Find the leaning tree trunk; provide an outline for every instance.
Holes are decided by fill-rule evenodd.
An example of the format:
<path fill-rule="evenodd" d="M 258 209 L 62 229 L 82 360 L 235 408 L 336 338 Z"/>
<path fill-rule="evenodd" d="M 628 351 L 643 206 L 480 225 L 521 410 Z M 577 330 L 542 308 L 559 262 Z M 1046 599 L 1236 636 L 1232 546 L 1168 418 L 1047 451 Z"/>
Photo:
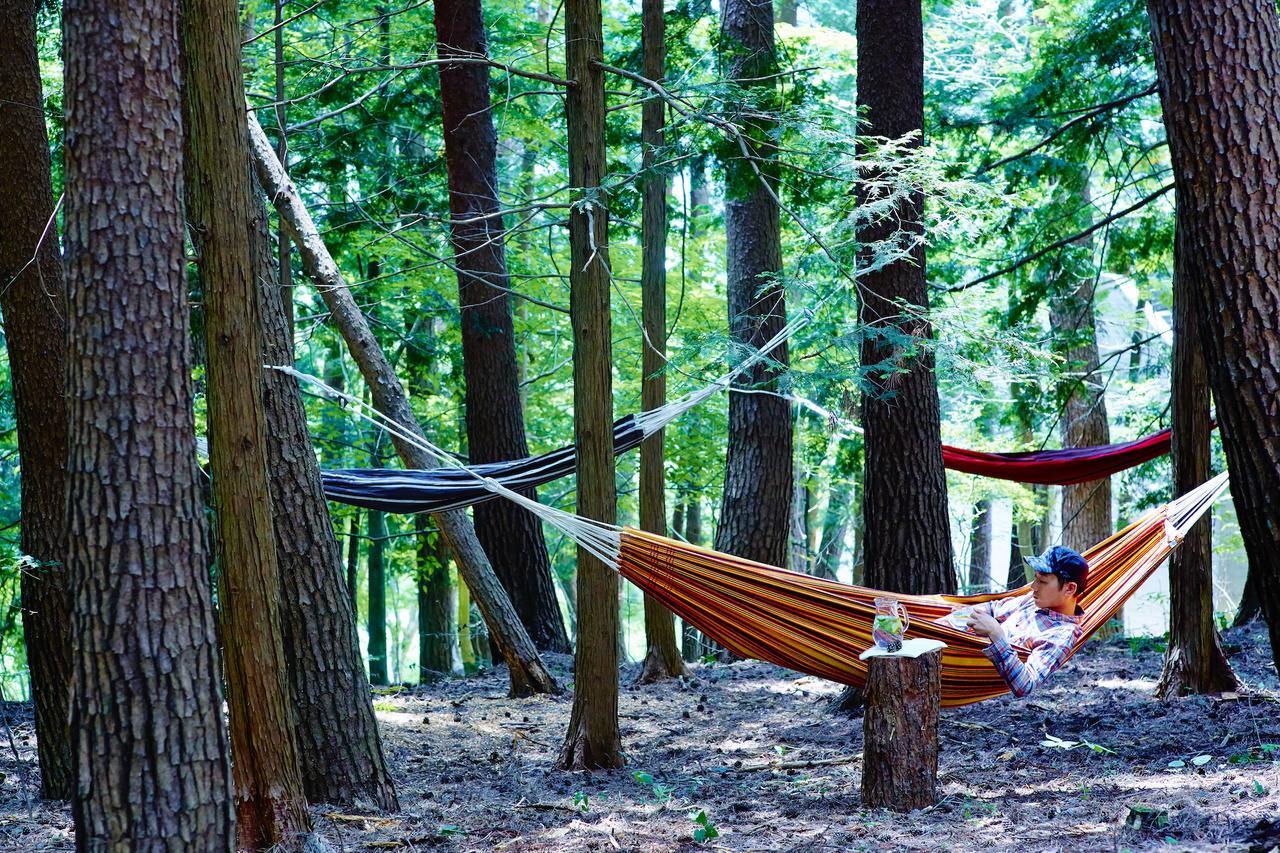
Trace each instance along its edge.
<path fill-rule="evenodd" d="M 569 216 L 571 312 L 574 342 L 573 359 L 575 442 L 577 461 L 577 514 L 586 518 L 612 524 L 616 521 L 615 463 L 612 444 L 612 354 L 608 244 L 608 210 L 602 185 L 606 170 L 604 78 L 601 67 L 603 45 L 601 0 L 567 0 L 565 5 L 566 73 L 576 83 L 568 89 L 566 100 L 569 178 L 575 197 Z M 577 553 L 577 596 L 578 610 L 574 700 L 559 763 L 565 769 L 613 768 L 623 765 L 618 718 L 618 575 L 579 545 Z"/>
<path fill-rule="evenodd" d="M 642 191 L 642 410 L 659 409 L 666 401 L 666 310 L 667 180 L 657 165 L 664 141 L 665 101 L 653 95 L 642 106 L 641 146 L 645 173 Z M 649 683 L 687 673 L 676 639 L 673 614 L 654 597 L 644 593 L 644 609 L 647 652 L 638 682 Z M 640 448 L 640 483 L 639 508 L 641 529 L 667 536 L 664 465 L 664 433 L 663 429 L 646 438 Z M 642 7 L 643 72 L 651 81 L 664 78 L 665 52 L 663 0 L 644 0 Z"/>
<path fill-rule="evenodd" d="M 497 195 L 496 138 L 490 101 L 488 66 L 474 60 L 488 54 L 481 0 L 434 0 L 437 51 L 441 60 L 464 56 L 468 61 L 439 65 L 442 116 L 451 218 L 451 235 L 460 296 L 462 342 L 469 460 L 477 464 L 528 457 L 529 453 L 525 432 L 504 243 L 505 225 Z M 514 502 L 487 501 L 474 507 L 475 530 L 516 610 L 538 649 L 568 653 L 570 646 L 559 607 L 540 520 Z"/>
<path fill-rule="evenodd" d="M 185 107 L 187 123 L 186 196 L 188 219 L 206 311 L 209 447 L 221 582 L 220 608 L 239 845 L 252 849 L 276 846 L 299 850 L 310 826 L 295 741 L 283 645 L 279 574 L 271 516 L 261 362 L 263 350 L 251 237 L 256 210 L 248 155 L 237 4 L 231 0 L 187 0 L 183 6 Z"/>
<path fill-rule="evenodd" d="M 733 118 L 741 127 L 749 156 L 736 150 L 726 162 L 725 228 L 727 257 L 727 298 L 731 337 L 756 348 L 775 336 L 785 324 L 785 290 L 777 279 L 782 271 L 780 212 L 774 189 L 777 183 L 775 158 L 776 58 L 772 0 L 726 0 L 722 3 L 720 59 L 723 76 L 743 89 L 744 115 Z M 777 394 L 730 393 L 729 434 L 723 495 L 715 549 L 774 566 L 787 567 L 791 526 L 793 443 L 790 404 Z M 736 384 L 767 391 L 777 391 L 777 373 L 761 363 L 748 371 Z M 771 351 L 771 357 L 782 364 L 789 363 L 786 343 Z"/>
<path fill-rule="evenodd" d="M 283 172 L 261 127 L 251 113 L 249 119 L 253 161 L 259 179 L 298 249 L 300 262 L 322 297 L 373 395 L 373 407 L 418 439 L 426 439 L 400 381 L 364 317 L 290 179 Z M 558 685 L 546 669 L 494 573 L 463 510 L 455 510 L 431 516 L 454 552 L 457 568 L 473 594 L 509 669 L 512 695 L 559 692 Z M 434 459 L 413 442 L 393 436 L 394 447 L 407 468 L 433 468 Z"/>
<path fill-rule="evenodd" d="M 68 291 L 67 399 L 69 404 L 66 511 L 74 638 L 71 721 L 76 759 L 76 790 L 72 808 L 78 845 L 83 850 L 187 849 L 232 851 L 235 839 L 228 741 L 225 734 L 203 504 L 198 486 L 183 236 L 179 13 L 177 0 L 142 0 L 129 4 L 71 0 L 63 5 L 66 84 L 66 271 Z"/>
<path fill-rule="evenodd" d="M 1270 131 L 1280 110 L 1280 15 L 1270 0 L 1149 0 L 1157 73 L 1178 198 L 1187 203 L 1187 258 L 1197 277 L 1191 291 L 1223 445 L 1231 475 L 1231 490 L 1264 617 L 1268 621 L 1273 657 L 1280 663 L 1280 500 L 1280 345 L 1280 223 L 1274 213 L 1280 206 L 1280 140 Z"/>
<path fill-rule="evenodd" d="M 955 592 L 945 473 L 941 453 L 940 407 L 932 353 L 923 245 L 916 243 L 911 260 L 902 260 L 860 277 L 860 321 L 867 331 L 861 349 L 861 363 L 868 368 L 888 362 L 893 371 L 871 370 L 867 378 L 875 388 L 863 397 L 865 471 L 863 492 L 865 585 L 903 593 Z M 869 134 L 894 139 L 923 132 L 923 35 L 920 0 L 859 0 L 857 7 L 858 107 L 865 112 Z M 923 194 L 916 193 L 900 205 L 897 216 L 861 229 L 859 238 L 865 245 L 885 241 L 900 229 L 913 242 L 922 232 Z M 918 354 L 907 353 L 898 342 L 904 334 L 916 340 Z M 869 201 L 866 184 L 859 186 L 859 201 Z"/>
<path fill-rule="evenodd" d="M 384 758 L 367 679 L 359 651 L 354 609 L 343 575 L 342 556 L 323 491 L 319 469 L 310 441 L 306 412 L 296 379 L 279 371 L 267 370 L 263 374 L 268 453 L 271 463 L 271 501 L 276 549 L 280 572 L 282 621 L 287 670 L 296 724 L 295 733 L 306 795 L 309 801 L 350 805 L 368 800 L 387 812 L 398 808 L 395 790 Z M 263 331 L 263 364 L 292 365 L 292 338 L 284 301 L 290 291 L 276 283 L 266 212 L 259 195 L 255 204 L 254 244 L 260 318 Z"/>
<path fill-rule="evenodd" d="M 1194 525 L 1170 556 L 1170 627 L 1163 671 L 1156 692 L 1162 698 L 1237 689 L 1239 683 L 1220 645 L 1213 614 L 1212 559 L 1212 520 L 1209 514 Z M 1211 472 L 1211 431 L 1210 398 L 1204 354 L 1194 335 L 1195 307 L 1189 298 L 1195 287 L 1196 272 L 1189 263 L 1184 212 L 1179 214 L 1175 242 L 1172 379 L 1172 464 L 1175 495 L 1185 493 L 1209 479 Z"/>
<path fill-rule="evenodd" d="M 0 302 L 12 381 L 21 470 L 21 551 L 27 558 L 20 570 L 23 633 L 32 688 L 42 796 L 48 799 L 70 799 L 75 788 L 68 728 L 68 702 L 71 677 L 70 594 L 66 572 L 65 488 L 67 448 L 67 408 L 63 388 L 66 354 L 66 300 L 62 265 L 54 223 L 50 157 L 36 39 L 37 0 L 0 0 L 0 127 L 0 275 Z"/>

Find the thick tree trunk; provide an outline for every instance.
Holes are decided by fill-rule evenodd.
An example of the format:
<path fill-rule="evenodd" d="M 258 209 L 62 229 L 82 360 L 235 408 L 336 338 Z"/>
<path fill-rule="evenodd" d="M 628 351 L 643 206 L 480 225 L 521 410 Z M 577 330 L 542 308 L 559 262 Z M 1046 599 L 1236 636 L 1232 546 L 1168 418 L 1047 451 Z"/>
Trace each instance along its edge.
<path fill-rule="evenodd" d="M 1280 224 L 1274 213 L 1280 206 L 1280 141 L 1269 131 L 1280 108 L 1280 18 L 1275 5 L 1264 0 L 1148 0 L 1158 77 L 1178 199 L 1185 204 L 1187 260 L 1194 275 L 1190 307 L 1196 315 L 1224 449 L 1232 476 L 1231 490 L 1264 617 L 1268 621 L 1273 657 L 1280 662 L 1280 500 L 1280 345 Z"/>
<path fill-rule="evenodd" d="M 938 724 L 940 712 L 941 652 L 935 651 L 916 658 L 878 657 L 869 661 L 864 720 L 864 751 L 862 785 L 862 808 L 882 808 L 905 812 L 934 805 L 938 798 L 937 773 L 939 750 Z"/>
<path fill-rule="evenodd" d="M 418 568 L 417 581 L 420 683 L 428 683 L 452 674 L 453 624 L 450 595 L 448 552 L 438 534 L 427 532 L 428 520 L 418 517 Z"/>
<path fill-rule="evenodd" d="M 657 165 L 664 141 L 665 102 L 652 96 L 642 106 L 641 141 L 645 174 L 642 191 L 642 410 L 660 408 L 666 401 L 665 369 L 667 322 L 666 299 L 667 180 Z M 674 615 L 657 600 L 645 592 L 644 611 L 647 652 L 638 682 L 649 683 L 687 673 L 676 638 Z M 667 536 L 664 461 L 664 432 L 660 430 L 640 444 L 640 529 Z M 662 0 L 642 0 L 643 73 L 651 80 L 662 80 L 665 75 L 665 29 Z"/>
<path fill-rule="evenodd" d="M 991 585 L 992 539 L 991 500 L 984 498 L 976 503 L 974 515 L 971 522 L 969 563 L 967 585 L 969 594 L 989 591 Z"/>
<path fill-rule="evenodd" d="M 727 257 L 727 300 L 731 336 L 749 346 L 760 347 L 785 325 L 785 291 L 776 279 L 782 272 L 780 212 L 771 188 L 776 184 L 773 138 L 777 59 L 775 50 L 772 0 L 723 0 L 721 23 L 721 67 L 726 80 L 736 81 L 755 98 L 747 116 L 739 117 L 751 159 L 736 151 L 726 162 L 725 226 Z M 777 395 L 730 393 L 729 432 L 723 499 L 715 541 L 716 550 L 775 566 L 787 567 L 791 524 L 793 442 L 790 404 Z M 737 381 L 741 386 L 777 391 L 777 375 L 766 365 L 757 365 Z M 784 365 L 789 361 L 785 343 L 772 351 L 771 357 Z"/>
<path fill-rule="evenodd" d="M 177 0 L 151 0 L 123 5 L 92 0 L 71 0 L 63 5 L 66 82 L 66 268 L 69 302 L 67 393 L 69 412 L 66 511 L 75 644 L 71 717 L 77 776 L 73 813 L 78 847 L 85 850 L 167 849 L 232 850 L 235 841 L 229 748 L 222 718 L 218 659 L 203 507 L 198 486 L 183 238 L 179 10 Z"/>
<path fill-rule="evenodd" d="M 66 358 L 66 291 L 53 212 L 50 157 L 36 41 L 36 12 L 40 4 L 34 0 L 0 0 L 0 151 L 0 285 L 0 302 L 12 381 L 21 470 L 21 551 L 28 558 L 21 566 L 20 581 L 23 633 L 32 688 L 42 796 L 48 799 L 70 799 L 75 787 L 68 727 L 68 703 L 71 678 L 71 600 L 66 569 L 66 512 L 67 406 L 63 388 Z"/>
<path fill-rule="evenodd" d="M 1162 698 L 1237 689 L 1238 681 L 1221 647 L 1213 615 L 1212 556 L 1212 513 L 1208 513 L 1189 532 L 1170 558 L 1170 625 L 1164 667 L 1156 692 Z M 1192 290 L 1197 287 L 1187 250 L 1188 224 L 1185 210 L 1178 215 L 1175 245 L 1173 300 L 1173 343 L 1171 389 L 1172 413 L 1172 464 L 1175 495 L 1186 493 L 1211 477 L 1211 431 L 1210 396 L 1205 358 L 1194 331 L 1196 319 L 1190 298 Z"/>
<path fill-rule="evenodd" d="M 300 849 L 310 827 L 294 735 L 283 643 L 279 573 L 271 514 L 261 362 L 263 348 L 252 242 L 256 209 L 248 158 L 237 4 L 228 0 L 185 0 L 182 13 L 187 130 L 186 191 L 187 214 L 206 311 L 209 446 L 221 581 L 220 609 L 233 763 L 238 842 L 241 847 Z"/>
<path fill-rule="evenodd" d="M 600 0 L 566 0 L 565 52 L 567 77 L 575 81 L 566 96 L 569 178 L 575 197 L 569 218 L 571 311 L 574 341 L 573 362 L 575 441 L 577 460 L 577 515 L 612 524 L 616 519 L 615 463 L 612 446 L 612 355 L 607 203 L 602 186 L 606 171 L 604 78 L 601 67 L 603 42 Z M 618 575 L 580 546 L 577 555 L 577 595 L 578 611 L 574 700 L 559 763 L 565 769 L 613 768 L 623 765 L 618 720 Z"/>
<path fill-rule="evenodd" d="M 256 118 L 250 113 L 250 137 L 254 164 L 260 181 L 294 242 L 304 270 L 312 278 L 372 393 L 374 407 L 416 437 L 425 437 L 412 411 L 405 390 L 351 294 L 291 181 L 284 175 Z M 546 670 L 487 559 L 464 512 L 452 511 L 431 516 L 453 551 L 459 572 L 471 590 L 510 670 L 511 694 L 558 693 L 560 688 Z M 406 468 L 432 468 L 434 459 L 413 443 L 393 437 L 395 447 Z"/>
<path fill-rule="evenodd" d="M 440 65 L 441 103 L 451 218 L 451 237 L 459 285 L 469 459 L 476 464 L 528 457 L 529 452 L 524 425 L 504 243 L 505 225 L 497 195 L 496 151 L 498 143 L 491 112 L 488 67 L 472 60 L 488 54 L 481 0 L 434 0 L 437 51 L 442 61 L 459 55 L 473 61 Z M 476 532 L 521 620 L 539 649 L 567 653 L 570 649 L 559 607 L 540 520 L 513 502 L 487 501 L 473 508 Z"/>
<path fill-rule="evenodd" d="M 932 353 L 923 246 L 915 247 L 913 261 L 903 260 L 861 277 L 860 319 L 866 330 L 860 357 L 865 368 L 887 362 L 907 372 L 870 371 L 867 378 L 875 387 L 863 396 L 865 472 L 863 497 L 865 585 L 905 593 L 955 592 L 945 473 L 941 453 L 940 408 Z M 923 31 L 919 0 L 859 0 L 857 7 L 858 107 L 865 112 L 869 134 L 896 139 L 923 130 Z M 899 229 L 913 236 L 922 230 L 923 195 L 917 194 L 900 206 L 898 218 L 863 228 L 858 236 L 866 245 L 884 240 Z M 905 334 L 917 340 L 919 349 L 910 353 L 894 340 Z M 867 201 L 866 184 L 859 186 L 860 201 Z M 915 306 L 915 311 L 904 312 L 900 303 Z"/>

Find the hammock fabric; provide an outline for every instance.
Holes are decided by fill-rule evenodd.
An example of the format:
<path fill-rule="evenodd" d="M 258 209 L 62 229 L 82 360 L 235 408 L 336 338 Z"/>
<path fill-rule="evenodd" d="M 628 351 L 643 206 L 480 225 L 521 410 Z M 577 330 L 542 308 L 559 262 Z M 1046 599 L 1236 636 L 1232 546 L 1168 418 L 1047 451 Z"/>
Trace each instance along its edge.
<path fill-rule="evenodd" d="M 907 596 L 844 584 L 755 563 L 630 528 L 623 528 L 618 563 L 620 574 L 735 654 L 755 658 L 845 684 L 865 685 L 867 665 L 857 657 L 870 646 L 875 597 L 888 596 L 902 601 L 912 618 L 906 635 L 942 640 L 941 705 L 959 706 L 1003 695 L 1009 688 L 982 651 L 989 640 L 933 622 L 957 607 L 1027 593 L 1029 586 L 1002 593 L 972 596 Z M 1072 653 L 1119 609 L 1165 559 L 1199 517 L 1227 486 L 1223 474 L 1173 503 L 1157 509 L 1085 552 L 1090 568 L 1089 587 L 1079 600 L 1085 612 L 1081 639 Z M 1029 650 L 1018 648 L 1024 660 Z"/>
<path fill-rule="evenodd" d="M 322 471 L 323 491 L 330 500 L 369 509 L 402 513 L 438 512 L 476 504 L 497 497 L 475 475 L 495 479 L 510 490 L 526 491 L 572 474 L 576 466 L 575 449 L 571 445 L 543 455 L 504 462 L 474 465 L 468 470 L 450 467 L 425 470 L 349 469 Z M 1071 449 L 1018 453 L 989 453 L 943 446 L 944 465 L 957 471 L 1025 483 L 1065 485 L 1099 479 L 1169 453 L 1171 432 L 1164 430 L 1146 438 L 1125 443 Z M 615 456 L 636 448 L 649 433 L 633 414 L 616 421 L 613 432 Z"/>

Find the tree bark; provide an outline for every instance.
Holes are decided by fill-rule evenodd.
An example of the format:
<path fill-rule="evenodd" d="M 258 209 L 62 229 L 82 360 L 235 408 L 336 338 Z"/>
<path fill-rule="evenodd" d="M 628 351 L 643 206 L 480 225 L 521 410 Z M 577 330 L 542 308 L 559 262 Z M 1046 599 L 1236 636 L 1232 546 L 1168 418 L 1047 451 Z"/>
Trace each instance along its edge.
<path fill-rule="evenodd" d="M 346 590 L 353 619 L 358 623 L 359 616 L 357 602 L 358 571 L 359 553 L 359 524 L 360 512 L 358 508 L 354 508 L 348 523 L 348 537 L 346 564 Z"/>
<path fill-rule="evenodd" d="M 438 534 L 427 532 L 428 520 L 418 517 L 418 571 L 417 575 L 420 683 L 429 683 L 452 674 L 453 623 L 450 598 L 448 552 Z"/>
<path fill-rule="evenodd" d="M 903 593 L 947 593 L 955 591 L 945 473 L 941 453 L 940 409 L 931 343 L 923 245 L 916 245 L 911 261 L 903 260 L 861 277 L 859 319 L 865 329 L 860 358 L 873 389 L 862 396 L 865 456 L 863 497 L 865 585 Z M 859 0 L 857 7 L 858 108 L 865 111 L 869 134 L 896 139 L 911 133 L 923 135 L 923 29 L 919 0 Z M 860 229 L 859 239 L 865 246 L 888 239 L 897 229 L 914 236 L 922 231 L 923 196 L 919 193 L 901 205 L 896 218 Z M 903 334 L 916 340 L 910 351 L 900 344 Z M 869 200 L 866 183 L 858 187 L 860 202 Z M 899 302 L 916 307 L 914 313 L 904 313 Z M 872 369 L 887 361 L 895 370 Z"/>
<path fill-rule="evenodd" d="M 971 523 L 969 560 L 967 585 L 969 594 L 989 591 L 991 583 L 992 533 L 991 504 L 990 499 L 985 498 L 975 503 L 975 511 Z"/>
<path fill-rule="evenodd" d="M 1169 558 L 1170 624 L 1164 668 L 1155 693 L 1161 698 L 1238 689 L 1238 681 L 1220 645 L 1213 614 L 1212 559 L 1212 513 L 1208 513 L 1188 533 Z M 1205 359 L 1192 331 L 1196 320 L 1189 296 L 1197 284 L 1187 251 L 1188 227 L 1185 211 L 1178 215 L 1175 236 L 1173 302 L 1173 347 L 1171 384 L 1172 430 L 1171 452 L 1175 495 L 1186 493 L 1211 477 L 1211 431 L 1210 396 Z"/>
<path fill-rule="evenodd" d="M 665 371 L 667 322 L 666 299 L 667 177 L 657 164 L 665 139 L 665 102 L 656 96 L 645 101 L 642 108 L 641 143 L 643 151 L 642 224 L 642 410 L 661 408 L 666 399 Z M 650 683 L 687 673 L 676 638 L 674 615 L 655 598 L 644 593 L 644 610 L 647 651 L 638 683 Z M 660 430 L 640 444 L 640 529 L 667 536 L 664 464 L 664 430 Z M 660 81 L 665 77 L 665 31 L 663 0 L 642 0 L 643 73 L 648 79 Z"/>
<path fill-rule="evenodd" d="M 722 4 L 720 62 L 724 79 L 737 82 L 750 102 L 748 115 L 739 118 L 751 159 L 737 151 L 725 162 L 726 178 L 725 225 L 727 257 L 727 295 L 730 335 L 748 346 L 759 347 L 785 326 L 785 292 L 778 279 L 782 272 L 780 212 L 771 188 L 776 187 L 775 144 L 771 135 L 775 129 L 777 56 L 775 50 L 772 0 L 725 0 Z M 729 394 L 729 431 L 723 499 L 715 541 L 716 550 L 774 566 L 787 567 L 791 526 L 793 435 L 789 402 L 774 394 Z M 762 363 L 749 370 L 734 384 L 766 391 L 777 391 L 777 371 Z M 789 362 L 786 343 L 772 351 L 771 358 L 784 365 Z"/>
<path fill-rule="evenodd" d="M 385 548 L 387 533 L 384 512 L 369 509 L 367 513 L 367 578 L 368 582 L 367 605 L 367 619 L 369 680 L 372 685 L 385 687 L 388 683 L 386 621 L 386 593 Z M 375 457 L 375 467 L 380 467 Z"/>
<path fill-rule="evenodd" d="M 608 523 L 616 522 L 615 463 L 612 446 L 612 355 L 607 200 L 602 186 L 606 170 L 604 76 L 601 68 L 603 41 L 600 0 L 566 0 L 565 52 L 567 77 L 575 81 L 566 96 L 569 178 L 575 199 L 569 215 L 571 312 L 574 339 L 573 362 L 575 442 L 577 461 L 577 515 Z M 618 719 L 618 575 L 580 546 L 577 553 L 577 632 L 574 702 L 559 762 L 564 769 L 614 768 L 623 765 Z"/>
<path fill-rule="evenodd" d="M 260 181 L 298 249 L 300 262 L 322 297 L 372 393 L 375 408 L 417 438 L 426 438 L 411 409 L 405 390 L 351 294 L 291 181 L 284 175 L 256 118 L 250 113 L 250 134 L 254 165 Z M 533 693 L 559 693 L 559 686 L 546 670 L 487 559 L 464 512 L 452 511 L 431 516 L 453 551 L 459 572 L 471 590 L 510 670 L 512 696 L 521 696 Z M 427 468 L 433 465 L 432 457 L 413 443 L 393 437 L 397 453 L 407 468 Z"/>
<path fill-rule="evenodd" d="M 68 726 L 68 702 L 71 679 L 71 596 L 67 578 L 65 489 L 67 449 L 67 405 L 63 390 L 66 359 L 66 290 L 54 218 L 50 156 L 36 39 L 36 13 L 40 4 L 34 0 L 0 0 L 0 127 L 0 242 L 0 308 L 3 312 L 5 343 L 10 362 L 21 471 L 21 551 L 26 557 L 19 573 L 23 631 L 32 688 L 42 796 L 47 799 L 71 799 L 75 786 Z"/>
<path fill-rule="evenodd" d="M 880 657 L 869 660 L 864 721 L 864 750 L 862 784 L 862 808 L 882 808 L 905 812 L 934 805 L 938 799 L 937 773 L 939 750 L 938 725 L 940 706 L 941 652 L 934 651 L 916 658 Z"/>
<path fill-rule="evenodd" d="M 92 0 L 71 0 L 63 5 L 66 121 L 66 263 L 69 326 L 67 361 L 68 438 L 66 510 L 74 643 L 71 715 L 77 779 L 73 808 L 77 845 L 84 850 L 189 849 L 231 851 L 235 842 L 228 743 L 222 720 L 218 657 L 203 510 L 197 476 L 183 232 L 183 176 L 179 12 L 177 0 L 149 0 L 123 5 Z"/>
<path fill-rule="evenodd" d="M 319 468 L 310 443 L 306 413 L 296 380 L 276 370 L 262 371 L 268 454 L 271 461 L 271 504 L 281 587 L 281 606 L 285 658 L 296 723 L 295 734 L 306 796 L 309 801 L 350 805 L 368 800 L 387 812 L 399 809 L 394 786 L 385 762 L 367 680 L 359 651 L 353 603 L 344 580 L 342 556 L 321 484 Z M 257 194 L 253 239 L 263 344 L 262 364 L 292 364 L 292 337 L 283 301 L 290 291 L 276 282 L 265 207 Z"/>
<path fill-rule="evenodd" d="M 1241 595 L 1236 614 L 1233 620 L 1233 627 L 1240 627 L 1249 623 L 1261 615 L 1261 605 L 1258 592 L 1259 586 L 1252 568 L 1249 569 Z"/>
<path fill-rule="evenodd" d="M 1224 451 L 1232 474 L 1231 490 L 1264 617 L 1268 623 L 1273 657 L 1280 663 L 1280 500 L 1280 345 L 1280 223 L 1273 214 L 1280 206 L 1280 141 L 1270 131 L 1280 107 L 1280 14 L 1267 0 L 1149 0 L 1157 74 L 1178 199 L 1187 204 L 1187 252 L 1195 277 L 1191 300 L 1205 357 Z"/>
<path fill-rule="evenodd" d="M 279 573 L 272 525 L 261 368 L 263 345 L 252 245 L 256 209 L 249 168 L 237 5 L 229 0 L 185 0 L 182 13 L 187 131 L 186 188 L 187 214 L 206 311 L 209 445 L 222 595 L 220 605 L 239 845 L 251 849 L 300 849 L 311 828 L 302 783 L 284 656 Z"/>
<path fill-rule="evenodd" d="M 528 457 L 504 244 L 505 224 L 497 195 L 496 137 L 491 110 L 488 66 L 472 61 L 439 65 L 443 130 L 451 217 L 451 238 L 459 286 L 469 460 L 476 464 Z M 485 502 L 474 507 L 475 530 L 519 616 L 539 649 L 558 652 L 571 651 L 556 595 L 540 520 L 516 504 L 506 500 Z M 481 0 L 434 0 L 438 58 L 465 57 L 471 60 L 488 55 Z"/>

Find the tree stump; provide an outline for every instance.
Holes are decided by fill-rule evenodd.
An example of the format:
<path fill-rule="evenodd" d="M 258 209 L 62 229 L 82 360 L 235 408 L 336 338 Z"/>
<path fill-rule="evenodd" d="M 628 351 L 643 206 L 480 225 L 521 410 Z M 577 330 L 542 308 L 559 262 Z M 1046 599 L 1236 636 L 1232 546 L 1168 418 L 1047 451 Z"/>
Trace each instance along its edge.
<path fill-rule="evenodd" d="M 864 754 L 862 784 L 862 801 L 865 808 L 884 808 L 904 812 L 933 805 L 937 800 L 938 733 L 941 651 L 933 651 L 914 658 L 885 656 L 869 658 L 864 719 Z"/>

